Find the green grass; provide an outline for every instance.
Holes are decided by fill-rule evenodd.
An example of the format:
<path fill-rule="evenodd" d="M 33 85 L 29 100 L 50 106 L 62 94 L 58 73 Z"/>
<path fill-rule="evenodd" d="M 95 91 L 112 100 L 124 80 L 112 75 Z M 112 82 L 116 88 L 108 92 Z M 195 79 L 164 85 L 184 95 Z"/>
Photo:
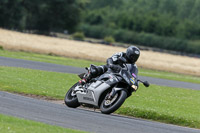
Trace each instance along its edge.
<path fill-rule="evenodd" d="M 148 88 L 143 87 L 141 84 L 139 90 L 126 100 L 122 107 L 116 113 L 123 114 L 138 117 L 160 121 L 168 123 L 198 128 L 200 128 L 200 117 L 199 113 L 200 109 L 200 91 L 194 90 L 177 88 L 167 87 L 163 87 L 155 85 L 152 85 Z M 65 94 L 72 85 L 78 81 L 78 77 L 73 74 L 66 74 L 60 73 L 35 70 L 20 68 L 4 67 L 0 67 L 0 71 L 1 75 L 0 78 L 0 90 L 8 91 L 13 92 L 20 92 L 39 95 L 46 96 L 59 99 L 64 99 Z"/>
<path fill-rule="evenodd" d="M 147 69 L 139 68 L 139 75 L 144 76 L 159 78 L 164 79 L 175 80 L 179 81 L 188 82 L 200 84 L 200 77 L 193 76 L 181 74 L 167 72 L 161 71 L 151 70 Z"/>
<path fill-rule="evenodd" d="M 200 128 L 200 114 L 199 116 L 200 108 L 200 91 L 187 89 L 176 88 L 159 86 L 155 85 L 151 85 L 151 87 L 147 88 L 143 87 L 139 88 L 138 91 L 129 98 L 126 101 L 123 105 L 117 112 L 117 113 L 131 116 L 149 119 L 174 124 L 196 128 Z"/>
<path fill-rule="evenodd" d="M 0 114 L 0 132 L 3 133 L 85 133 L 82 131 L 74 130 L 60 127 L 56 126 L 54 126 L 42 123 L 29 120 L 25 120 L 21 118 L 18 118 L 4 115 Z"/>
<path fill-rule="evenodd" d="M 4 50 L 0 50 L 0 56 L 15 58 L 28 60 L 44 62 L 57 64 L 73 66 L 78 67 L 86 67 L 91 65 L 89 64 L 101 65 L 106 63 L 101 62 L 89 61 L 87 60 L 75 59 L 63 57 L 55 56 L 40 54 L 31 53 L 23 52 L 16 52 Z M 190 76 L 188 75 L 178 74 L 167 72 L 158 71 L 145 69 L 139 68 L 139 75 L 144 76 L 154 77 L 158 78 L 174 80 L 187 82 L 196 83 L 200 84 L 200 77 Z"/>
<path fill-rule="evenodd" d="M 32 94 L 46 96 L 54 98 L 63 99 L 64 95 L 69 88 L 76 82 L 80 79 L 76 75 L 72 74 L 60 73 L 35 70 L 21 68 L 7 67 L 0 67 L 0 74 L 1 72 L 0 81 L 0 90 L 4 90 L 5 91 L 23 93 L 28 94 Z"/>

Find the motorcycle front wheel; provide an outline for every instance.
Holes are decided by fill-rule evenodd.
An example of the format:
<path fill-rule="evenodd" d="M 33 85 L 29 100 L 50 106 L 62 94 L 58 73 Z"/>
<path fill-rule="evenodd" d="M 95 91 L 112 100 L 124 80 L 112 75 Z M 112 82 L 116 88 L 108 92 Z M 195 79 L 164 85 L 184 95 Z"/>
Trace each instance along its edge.
<path fill-rule="evenodd" d="M 113 113 L 115 111 L 122 105 L 127 97 L 127 93 L 123 90 L 119 91 L 118 91 L 113 98 L 108 100 L 108 98 L 107 100 L 105 96 L 105 98 L 102 102 L 100 106 L 100 109 L 102 113 L 107 114 Z M 106 94 L 109 95 L 109 94 L 110 93 Z"/>
<path fill-rule="evenodd" d="M 76 108 L 81 105 L 80 104 L 78 101 L 78 98 L 77 97 L 73 92 L 74 88 L 76 87 L 78 83 L 77 83 L 73 85 L 68 91 L 65 96 L 65 100 L 64 98 L 65 103 L 68 107 L 75 108 Z"/>

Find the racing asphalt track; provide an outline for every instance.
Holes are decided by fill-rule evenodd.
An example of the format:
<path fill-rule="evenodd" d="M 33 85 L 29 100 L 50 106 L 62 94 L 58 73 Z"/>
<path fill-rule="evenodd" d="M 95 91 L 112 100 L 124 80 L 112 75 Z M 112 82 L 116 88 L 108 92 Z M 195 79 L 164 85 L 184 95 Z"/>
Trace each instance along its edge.
<path fill-rule="evenodd" d="M 184 127 L 177 126 L 169 124 L 165 124 L 157 122 L 150 121 L 136 118 L 131 118 L 114 115 L 107 115 L 92 111 L 85 110 L 78 108 L 77 109 L 69 108 L 64 105 L 51 103 L 51 102 L 44 101 L 27 97 L 21 96 L 0 91 L 0 113 L 3 114 L 19 117 L 26 119 L 37 121 L 53 125 L 61 126 L 62 127 L 76 129 L 84 131 L 99 133 L 199 133 L 200 131 L 199 129 L 195 129 Z"/>
<path fill-rule="evenodd" d="M 48 63 L 33 61 L 31 61 L 19 59 L 15 59 L 11 58 L 3 57 L 0 56 L 0 66 L 1 66 L 20 67 L 34 69 L 49 71 L 57 72 L 68 73 L 79 74 L 87 71 L 83 68 L 81 68 L 69 66 L 60 65 Z M 175 87 L 180 88 L 185 88 L 189 89 L 200 90 L 200 84 L 191 83 L 178 81 L 162 79 L 149 77 L 139 76 L 140 79 L 149 81 L 151 85 L 152 84 L 155 84 L 163 86 Z"/>
<path fill-rule="evenodd" d="M 135 118 L 130 118 L 113 115 L 105 115 L 98 112 L 91 111 L 80 109 L 81 108 L 76 109 L 72 109 L 65 106 L 61 104 L 57 104 L 46 101 L 30 98 L 9 93 L 0 91 L 0 113 L 3 114 L 19 117 L 27 119 L 32 120 L 38 121 L 53 125 L 57 125 L 63 127 L 82 130 L 85 131 L 100 133 L 143 133 L 199 133 L 200 131 L 199 129 L 194 129 L 156 122 Z M 65 72 L 68 73 L 70 69 L 70 73 L 79 73 L 84 71 L 83 69 L 65 66 L 46 63 L 37 62 L 15 59 L 0 57 L 0 65 L 4 66 L 23 67 L 27 68 L 44 70 L 51 71 Z M 178 84 L 180 82 L 175 82 Z M 146 77 L 144 77 L 147 81 Z"/>

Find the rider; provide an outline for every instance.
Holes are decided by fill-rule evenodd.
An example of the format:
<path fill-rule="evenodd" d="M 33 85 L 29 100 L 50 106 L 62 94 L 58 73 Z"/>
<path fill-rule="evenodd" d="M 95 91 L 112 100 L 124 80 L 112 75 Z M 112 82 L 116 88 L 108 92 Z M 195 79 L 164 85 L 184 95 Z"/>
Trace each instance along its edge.
<path fill-rule="evenodd" d="M 79 81 L 79 85 L 83 85 L 91 79 L 101 75 L 107 71 L 108 69 L 108 67 L 117 72 L 119 72 L 121 68 L 120 66 L 122 63 L 133 64 L 137 67 L 135 63 L 138 59 L 140 55 L 140 49 L 135 46 L 129 46 L 126 51 L 126 53 L 122 52 L 117 53 L 115 54 L 111 57 L 107 59 L 107 65 L 97 66 L 91 66 L 90 71 L 87 75 L 85 75 L 83 79 Z"/>

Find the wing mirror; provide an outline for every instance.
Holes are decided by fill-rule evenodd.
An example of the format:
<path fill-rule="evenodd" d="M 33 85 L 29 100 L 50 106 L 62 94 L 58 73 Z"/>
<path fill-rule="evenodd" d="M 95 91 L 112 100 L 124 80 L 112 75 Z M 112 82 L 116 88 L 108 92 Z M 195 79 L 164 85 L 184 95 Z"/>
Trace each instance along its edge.
<path fill-rule="evenodd" d="M 149 87 L 150 85 L 148 81 L 144 81 L 143 84 L 145 87 Z"/>
<path fill-rule="evenodd" d="M 146 87 L 149 87 L 150 85 L 148 81 L 142 81 L 138 79 L 139 82 L 144 83 L 142 84 Z"/>

